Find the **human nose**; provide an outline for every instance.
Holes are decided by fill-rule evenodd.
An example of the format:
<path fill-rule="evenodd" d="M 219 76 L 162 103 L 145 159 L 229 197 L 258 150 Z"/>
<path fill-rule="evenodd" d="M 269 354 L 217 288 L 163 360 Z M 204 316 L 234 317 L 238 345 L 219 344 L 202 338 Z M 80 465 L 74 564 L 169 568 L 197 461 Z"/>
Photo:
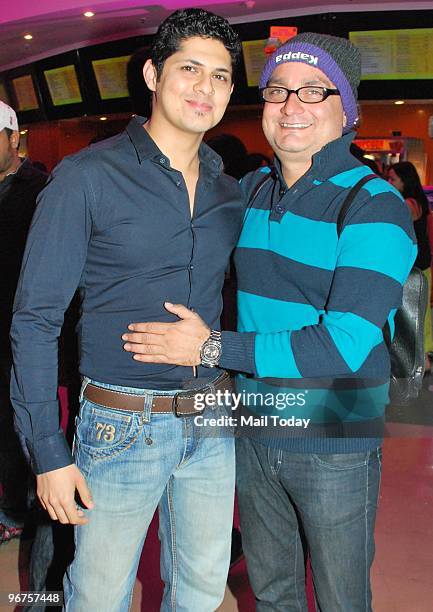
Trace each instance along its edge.
<path fill-rule="evenodd" d="M 288 96 L 286 100 L 283 104 L 281 108 L 281 112 L 285 114 L 289 114 L 295 112 L 299 113 L 304 111 L 304 108 L 295 91 L 289 91 Z"/>
<path fill-rule="evenodd" d="M 199 77 L 194 87 L 195 91 L 197 91 L 205 95 L 211 95 L 215 92 L 213 83 L 212 79 L 212 75 L 208 75 L 203 72 Z"/>

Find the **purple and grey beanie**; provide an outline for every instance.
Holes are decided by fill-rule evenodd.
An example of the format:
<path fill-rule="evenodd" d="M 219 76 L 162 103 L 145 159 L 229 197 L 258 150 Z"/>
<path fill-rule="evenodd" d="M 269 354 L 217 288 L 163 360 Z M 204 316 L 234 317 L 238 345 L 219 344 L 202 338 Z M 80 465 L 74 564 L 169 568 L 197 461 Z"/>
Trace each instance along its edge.
<path fill-rule="evenodd" d="M 269 80 L 275 68 L 282 63 L 291 62 L 302 62 L 320 69 L 335 85 L 339 90 L 343 108 L 347 119 L 347 124 L 344 131 L 349 131 L 354 125 L 358 119 L 357 100 L 357 89 L 359 85 L 361 76 L 361 56 L 359 50 L 348 39 L 315 33 L 301 33 L 291 39 L 275 51 L 266 63 L 260 78 L 259 87 L 266 87 Z"/>

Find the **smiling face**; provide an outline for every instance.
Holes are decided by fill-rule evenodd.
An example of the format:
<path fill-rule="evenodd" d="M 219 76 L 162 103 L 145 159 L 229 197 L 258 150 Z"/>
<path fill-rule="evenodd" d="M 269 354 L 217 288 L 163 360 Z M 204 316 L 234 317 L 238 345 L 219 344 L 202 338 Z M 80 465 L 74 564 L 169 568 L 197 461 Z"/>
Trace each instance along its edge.
<path fill-rule="evenodd" d="M 151 60 L 147 61 L 144 67 L 144 76 L 148 87 L 153 92 L 152 113 L 152 122 L 159 121 L 167 127 L 184 133 L 203 134 L 220 121 L 226 109 L 233 89 L 232 80 L 232 64 L 230 54 L 220 41 L 209 38 L 193 37 L 183 41 L 178 51 L 169 57 L 165 62 L 159 80 Z"/>
<path fill-rule="evenodd" d="M 314 104 L 302 103 L 293 92 L 284 103 L 264 103 L 262 126 L 266 137 L 276 154 L 284 162 L 285 158 L 307 163 L 311 161 L 312 156 L 330 142 L 341 137 L 346 121 L 340 96 L 330 96 L 320 103 Z M 300 62 L 286 62 L 275 69 L 268 82 L 269 86 L 280 86 L 290 89 L 297 89 L 308 84 L 330 88 L 336 87 L 320 69 Z"/>

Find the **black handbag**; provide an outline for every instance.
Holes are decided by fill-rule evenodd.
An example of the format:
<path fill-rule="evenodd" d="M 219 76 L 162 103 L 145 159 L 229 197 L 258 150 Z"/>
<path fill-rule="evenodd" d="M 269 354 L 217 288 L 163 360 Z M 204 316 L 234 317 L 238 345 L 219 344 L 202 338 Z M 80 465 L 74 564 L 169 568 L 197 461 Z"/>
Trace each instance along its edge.
<path fill-rule="evenodd" d="M 407 405 L 412 400 L 417 398 L 422 387 L 425 365 L 424 336 L 424 321 L 426 310 L 428 306 L 428 282 L 422 271 L 417 268 L 413 268 L 406 281 L 403 288 L 402 304 L 395 316 L 395 332 L 394 337 L 389 347 L 391 362 L 391 376 L 390 395 L 391 403 L 398 405 Z"/>
<path fill-rule="evenodd" d="M 402 303 L 395 315 L 395 330 L 392 342 L 388 321 L 384 326 L 383 335 L 390 354 L 391 366 L 390 391 L 390 400 L 393 405 L 408 405 L 410 401 L 417 398 L 422 387 L 425 364 L 424 343 L 424 322 L 428 301 L 428 285 L 427 280 L 422 271 L 413 267 L 403 287 Z M 376 175 L 367 175 L 354 186 L 341 207 L 337 222 L 337 232 L 339 237 L 341 233 L 343 222 L 352 202 L 363 185 L 370 180 L 377 178 Z"/>

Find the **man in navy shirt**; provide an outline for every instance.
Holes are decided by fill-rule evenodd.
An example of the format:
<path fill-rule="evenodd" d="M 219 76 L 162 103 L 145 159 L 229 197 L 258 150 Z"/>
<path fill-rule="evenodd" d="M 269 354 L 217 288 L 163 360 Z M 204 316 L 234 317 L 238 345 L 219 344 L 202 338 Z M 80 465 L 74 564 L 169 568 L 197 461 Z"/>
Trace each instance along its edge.
<path fill-rule="evenodd" d="M 228 388 L 227 374 L 213 366 L 212 337 L 199 367 L 141 364 L 123 350 L 121 336 L 130 320 L 171 321 L 177 319 L 164 308 L 164 300 L 188 304 L 213 329 L 217 329 L 222 305 L 221 291 L 230 253 L 238 239 L 243 209 L 238 182 L 222 173 L 221 159 L 202 143 L 203 134 L 221 120 L 233 90 L 232 73 L 240 51 L 239 39 L 224 19 L 200 9 L 177 10 L 159 28 L 142 74 L 152 94 L 151 119 L 134 118 L 123 133 L 66 158 L 55 170 L 43 194 L 30 232 L 16 298 L 12 334 L 14 360 L 12 395 L 18 427 L 25 438 L 37 479 L 38 498 L 53 520 L 76 525 L 76 555 L 64 578 L 66 610 L 128 610 L 142 546 L 156 506 L 160 506 L 161 570 L 165 585 L 162 609 L 214 611 L 222 601 L 228 571 L 234 486 L 234 449 L 232 436 L 214 428 L 208 433 L 194 425 L 195 395 Z M 57 396 L 57 340 L 66 308 L 78 286 L 82 297 L 80 327 L 80 371 L 84 378 L 73 458 L 59 427 Z M 220 405 L 209 413 L 216 418 L 226 413 Z"/>

